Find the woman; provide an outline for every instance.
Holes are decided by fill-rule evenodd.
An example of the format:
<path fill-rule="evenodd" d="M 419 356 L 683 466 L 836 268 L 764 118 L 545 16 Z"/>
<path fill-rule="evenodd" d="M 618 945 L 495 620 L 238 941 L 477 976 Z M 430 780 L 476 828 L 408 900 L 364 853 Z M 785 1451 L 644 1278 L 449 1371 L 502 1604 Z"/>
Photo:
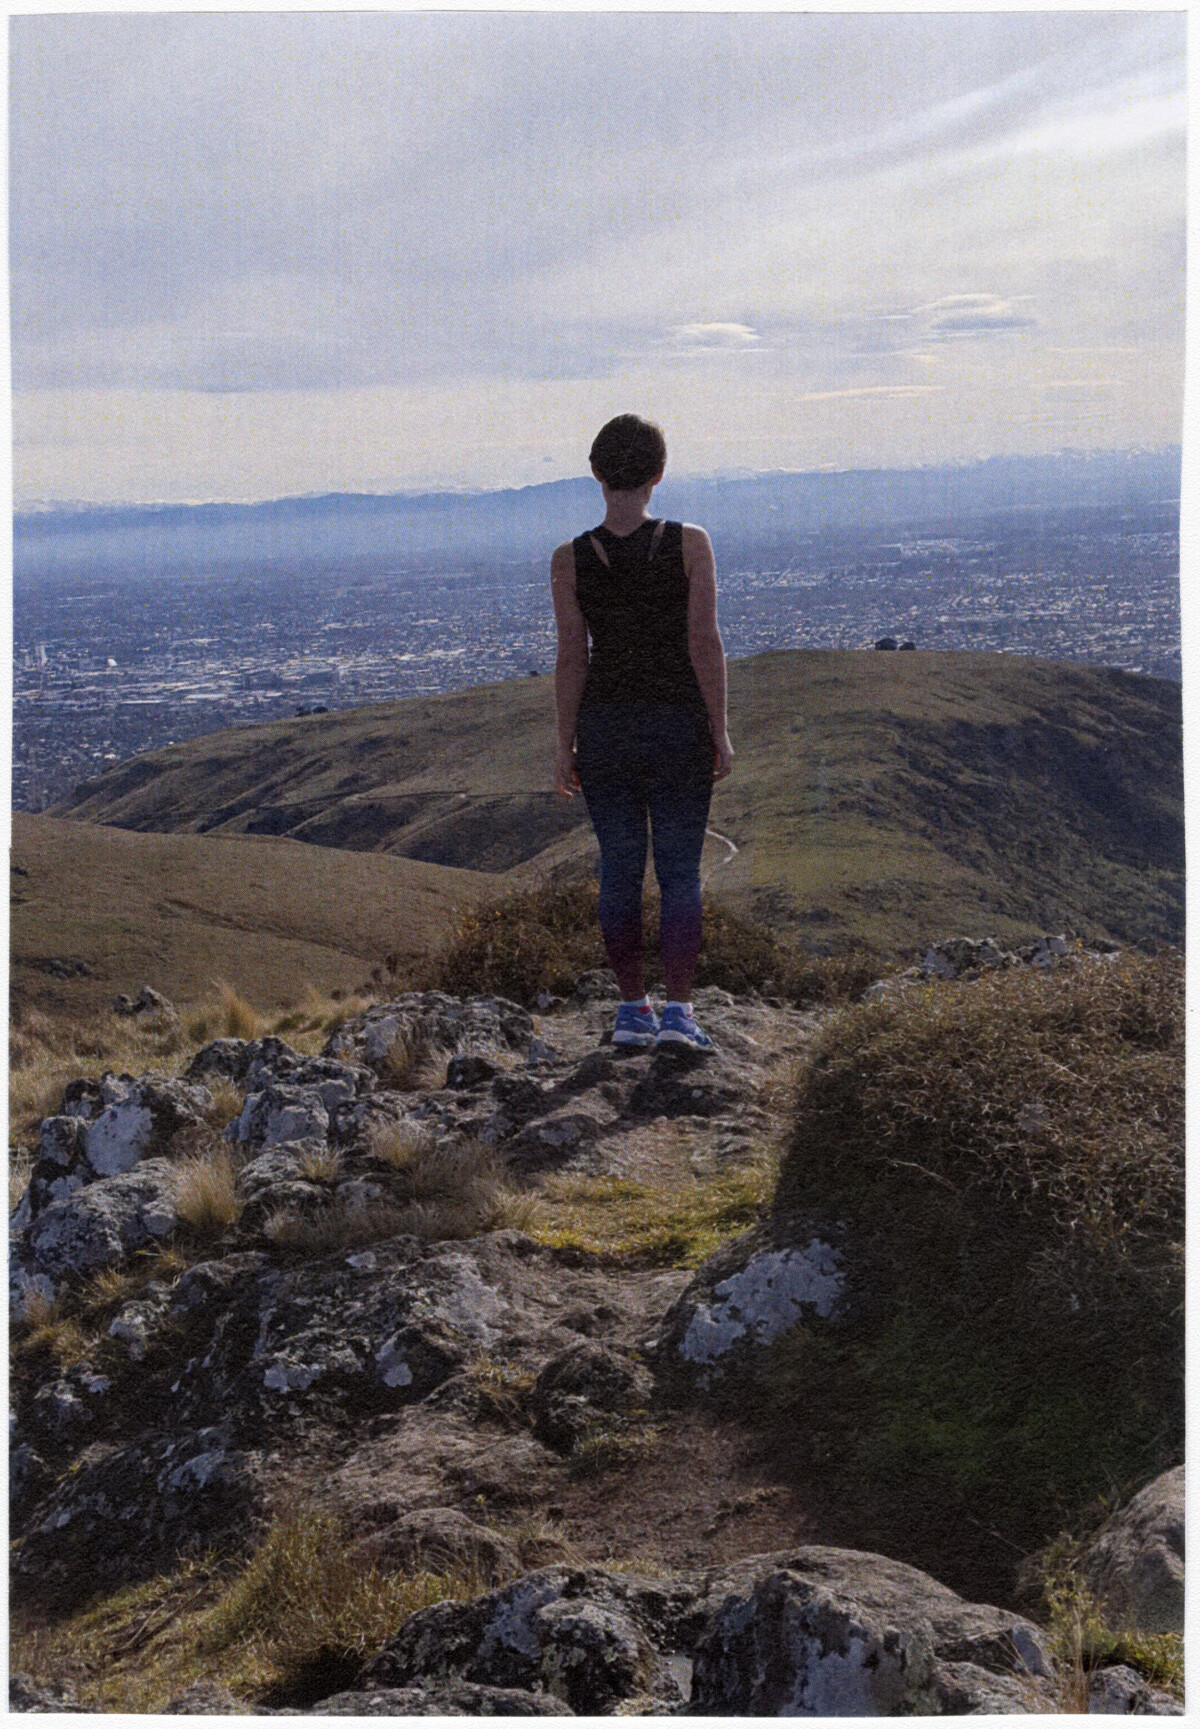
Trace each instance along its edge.
<path fill-rule="evenodd" d="M 622 415 L 604 425 L 590 449 L 591 469 L 603 489 L 606 511 L 602 525 L 554 551 L 551 574 L 558 638 L 555 686 L 558 722 L 557 789 L 568 798 L 580 786 L 601 848 L 599 919 L 609 959 L 622 993 L 612 1043 L 639 1046 L 675 1043 L 710 1051 L 714 1045 L 694 1020 L 689 994 L 701 943 L 700 859 L 714 780 L 730 774 L 733 754 L 727 731 L 725 657 L 716 614 L 715 562 L 709 537 L 702 528 L 651 518 L 648 502 L 665 469 L 666 447 L 660 428 L 633 415 Z M 642 892 L 649 828 L 662 898 L 661 948 L 667 1000 L 660 1023 L 645 991 L 642 946 Z"/>

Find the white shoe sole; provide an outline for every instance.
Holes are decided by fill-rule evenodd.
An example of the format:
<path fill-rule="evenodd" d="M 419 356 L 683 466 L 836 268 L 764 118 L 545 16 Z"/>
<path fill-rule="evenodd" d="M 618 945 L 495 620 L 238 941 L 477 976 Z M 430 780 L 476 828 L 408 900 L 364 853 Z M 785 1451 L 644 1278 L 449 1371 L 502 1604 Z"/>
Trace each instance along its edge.
<path fill-rule="evenodd" d="M 658 1035 L 654 1033 L 614 1032 L 611 1041 L 614 1045 L 623 1045 L 644 1048 L 655 1043 Z"/>
<path fill-rule="evenodd" d="M 715 1049 L 715 1045 L 710 1041 L 702 1042 L 692 1039 L 682 1032 L 666 1031 L 658 1034 L 655 1040 L 656 1045 L 671 1044 L 680 1044 L 689 1048 L 706 1051 Z"/>

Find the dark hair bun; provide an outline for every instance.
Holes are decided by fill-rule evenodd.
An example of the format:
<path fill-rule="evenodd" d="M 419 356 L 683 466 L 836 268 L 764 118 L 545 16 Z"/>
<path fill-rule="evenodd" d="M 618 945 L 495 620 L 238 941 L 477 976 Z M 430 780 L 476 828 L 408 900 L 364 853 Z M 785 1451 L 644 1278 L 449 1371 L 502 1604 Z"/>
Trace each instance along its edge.
<path fill-rule="evenodd" d="M 601 480 L 611 489 L 621 491 L 634 490 L 662 473 L 666 459 L 666 443 L 662 432 L 658 426 L 633 414 L 625 414 L 610 420 L 597 435 L 590 450 L 590 461 Z"/>

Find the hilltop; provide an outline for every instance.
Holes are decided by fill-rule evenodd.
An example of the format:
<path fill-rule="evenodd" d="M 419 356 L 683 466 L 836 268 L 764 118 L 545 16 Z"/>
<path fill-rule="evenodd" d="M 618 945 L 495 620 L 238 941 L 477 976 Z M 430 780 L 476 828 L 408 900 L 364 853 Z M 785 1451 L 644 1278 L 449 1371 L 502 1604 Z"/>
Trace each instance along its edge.
<path fill-rule="evenodd" d="M 1115 671 L 1004 655 L 796 651 L 756 656 L 730 664 L 730 703 L 737 764 L 714 798 L 712 828 L 735 845 L 711 844 L 710 892 L 819 953 L 860 941 L 879 953 L 907 954 L 926 937 L 953 931 L 1017 941 L 1066 925 L 1090 940 L 1142 943 L 1179 940 L 1183 914 L 1181 703 L 1177 685 Z M 507 889 L 590 870 L 594 848 L 581 799 L 567 804 L 547 788 L 554 730 L 550 679 L 541 677 L 225 731 L 129 759 L 83 785 L 49 815 L 82 823 L 177 835 L 267 836 L 479 873 Z"/>

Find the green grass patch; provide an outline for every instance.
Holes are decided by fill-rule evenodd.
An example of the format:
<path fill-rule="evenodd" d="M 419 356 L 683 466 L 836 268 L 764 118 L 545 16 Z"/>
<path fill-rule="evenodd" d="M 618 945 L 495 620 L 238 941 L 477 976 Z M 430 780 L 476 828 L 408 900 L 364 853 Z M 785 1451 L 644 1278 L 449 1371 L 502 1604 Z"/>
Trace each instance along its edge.
<path fill-rule="evenodd" d="M 664 1189 L 626 1178 L 552 1179 L 536 1202 L 530 1234 L 549 1248 L 577 1248 L 621 1265 L 697 1267 L 725 1240 L 751 1227 L 771 1198 L 775 1166 L 766 1160 L 732 1169 L 707 1182 L 698 1182 L 680 1190 Z"/>

